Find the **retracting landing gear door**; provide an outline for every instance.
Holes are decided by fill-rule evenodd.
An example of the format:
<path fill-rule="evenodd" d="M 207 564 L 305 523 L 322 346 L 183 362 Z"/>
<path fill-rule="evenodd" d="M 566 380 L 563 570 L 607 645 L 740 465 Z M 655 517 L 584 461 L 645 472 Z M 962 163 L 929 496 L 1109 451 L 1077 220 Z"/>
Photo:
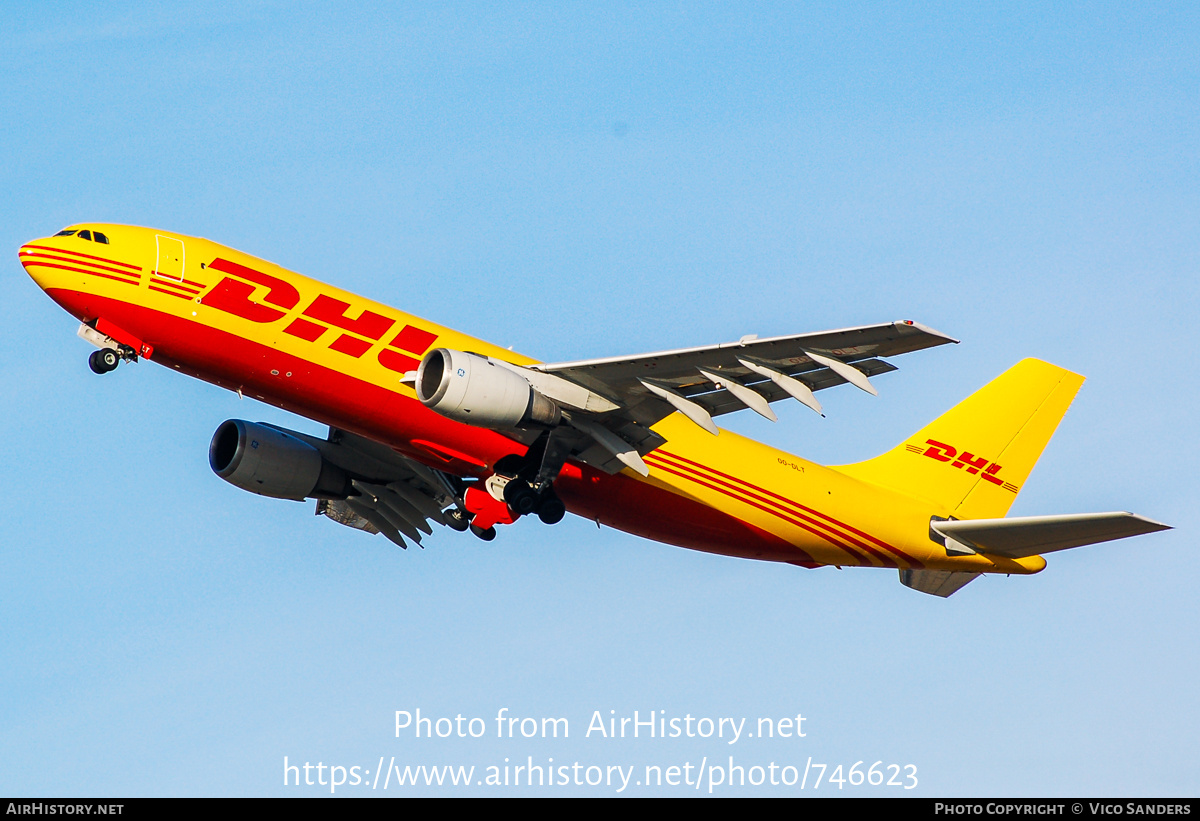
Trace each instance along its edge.
<path fill-rule="evenodd" d="M 179 281 L 184 280 L 185 252 L 184 243 L 178 239 L 160 234 L 156 234 L 157 257 L 155 271 L 157 276 Z"/>

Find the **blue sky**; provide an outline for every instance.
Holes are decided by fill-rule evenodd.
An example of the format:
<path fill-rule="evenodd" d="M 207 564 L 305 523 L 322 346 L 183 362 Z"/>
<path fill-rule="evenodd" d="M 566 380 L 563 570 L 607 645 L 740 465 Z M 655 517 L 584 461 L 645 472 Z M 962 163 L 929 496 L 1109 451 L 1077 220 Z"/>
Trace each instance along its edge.
<path fill-rule="evenodd" d="M 920 795 L 1197 795 L 1197 638 L 1195 561 L 1196 347 L 1200 97 L 1197 11 L 1181 5 L 725 5 L 356 5 L 244 2 L 225 4 L 6 4 L 0 12 L 2 243 L 12 253 L 0 312 L 10 345 L 0 365 L 5 436 L 0 665 L 0 793 L 40 795 L 318 795 L 329 787 L 283 788 L 283 760 L 375 769 L 381 757 L 409 764 L 502 764 L 677 765 L 734 758 L 736 764 L 915 764 Z M 1176 531 L 1054 555 L 1036 578 L 983 578 L 945 602 L 902 588 L 893 571 L 802 569 L 716 557 L 656 544 L 572 518 L 553 528 L 523 521 L 489 544 L 444 530 L 409 552 L 316 518 L 306 505 L 256 498 L 218 480 L 206 466 L 208 437 L 224 418 L 263 420 L 321 434 L 318 426 L 146 363 L 94 377 L 72 320 L 36 289 L 15 260 L 19 244 L 84 219 L 147 225 L 212 239 L 545 360 L 577 359 L 912 318 L 963 341 L 899 359 L 875 398 L 846 388 L 821 394 L 828 418 L 783 405 L 778 422 L 726 416 L 727 427 L 822 463 L 848 463 L 883 451 L 1022 357 L 1037 355 L 1089 377 L 1012 511 L 1015 516 L 1128 509 L 1174 525 Z M 585 739 L 594 711 L 747 718 L 805 715 L 805 739 Z M 568 717 L 570 739 L 396 739 L 395 710 L 439 715 Z M 611 787 L 570 786 L 534 794 L 610 794 Z M 686 794 L 691 788 L 631 786 L 628 794 Z M 795 788 L 744 787 L 717 793 L 796 794 Z M 845 787 L 846 794 L 888 795 L 904 790 Z M 337 794 L 401 795 L 358 787 Z"/>

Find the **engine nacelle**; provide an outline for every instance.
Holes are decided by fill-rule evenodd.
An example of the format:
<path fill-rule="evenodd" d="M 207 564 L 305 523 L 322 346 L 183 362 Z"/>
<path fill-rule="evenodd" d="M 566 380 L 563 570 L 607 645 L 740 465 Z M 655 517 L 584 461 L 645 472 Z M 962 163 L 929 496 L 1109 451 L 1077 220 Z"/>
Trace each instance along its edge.
<path fill-rule="evenodd" d="M 261 424 L 229 419 L 217 429 L 210 444 L 209 455 L 210 466 L 219 477 L 242 489 L 269 497 L 298 500 L 313 496 L 344 496 L 345 478 L 337 468 L 326 463 L 317 449 L 284 431 Z"/>
<path fill-rule="evenodd" d="M 447 417 L 470 425 L 495 429 L 511 428 L 524 424 L 552 427 L 561 422 L 561 412 L 557 404 L 540 393 L 520 374 L 479 355 L 443 348 L 429 352 L 422 360 L 417 373 L 416 388 L 418 399 L 427 407 Z"/>

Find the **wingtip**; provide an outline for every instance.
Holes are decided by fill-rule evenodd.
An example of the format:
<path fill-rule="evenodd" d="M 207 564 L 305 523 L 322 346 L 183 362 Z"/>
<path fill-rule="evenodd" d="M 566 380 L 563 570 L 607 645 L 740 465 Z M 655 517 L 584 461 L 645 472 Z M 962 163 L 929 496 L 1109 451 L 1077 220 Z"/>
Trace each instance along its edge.
<path fill-rule="evenodd" d="M 959 344 L 960 340 L 945 334 L 919 322 L 911 320 L 901 320 L 895 323 L 897 325 L 903 325 L 915 328 L 929 335 L 937 337 L 948 343 Z"/>
<path fill-rule="evenodd" d="M 1154 529 L 1149 532 L 1157 532 L 1175 529 L 1174 526 L 1137 514 L 1127 511 L 1123 511 L 1127 515 L 1139 520 Z"/>

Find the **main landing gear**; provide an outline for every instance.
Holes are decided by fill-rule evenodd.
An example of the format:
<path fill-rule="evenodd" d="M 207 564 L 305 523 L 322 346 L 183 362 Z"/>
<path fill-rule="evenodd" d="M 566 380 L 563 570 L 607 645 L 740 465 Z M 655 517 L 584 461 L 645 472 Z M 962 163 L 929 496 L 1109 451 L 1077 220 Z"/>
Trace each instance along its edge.
<path fill-rule="evenodd" d="M 565 517 L 565 507 L 554 491 L 553 484 L 566 458 L 567 450 L 555 447 L 555 442 L 547 435 L 538 440 L 524 458 L 512 456 L 501 459 L 495 466 L 496 474 L 491 481 L 498 486 L 489 490 L 498 490 L 514 519 L 524 515 L 536 514 L 544 524 L 554 525 Z"/>
<path fill-rule="evenodd" d="M 496 538 L 497 532 L 494 525 L 486 528 L 482 528 L 474 524 L 470 524 L 470 531 L 479 538 L 485 541 L 491 541 Z"/>
<path fill-rule="evenodd" d="M 565 517 L 566 507 L 554 491 L 553 485 L 569 453 L 569 445 L 548 432 L 537 440 L 524 457 L 513 455 L 499 459 L 494 468 L 494 473 L 483 482 L 470 486 L 464 495 L 464 508 L 472 515 L 470 529 L 479 538 L 490 541 L 496 537 L 495 525 L 511 524 L 522 516 L 536 514 L 544 524 L 554 525 Z"/>
<path fill-rule="evenodd" d="M 505 469 L 502 464 L 497 466 L 497 472 L 483 482 L 470 485 L 464 495 L 464 507 L 471 516 L 470 531 L 487 542 L 495 538 L 497 525 L 507 525 L 526 515 L 536 514 L 544 524 L 555 524 L 565 517 L 565 507 L 549 485 L 538 491 L 526 479 L 500 472 Z"/>
<path fill-rule="evenodd" d="M 454 530 L 460 532 L 466 531 L 470 525 L 470 519 L 464 510 L 456 507 L 444 512 L 443 515 L 446 524 Z"/>
<path fill-rule="evenodd" d="M 504 501 L 516 516 L 526 515 L 535 513 L 543 523 L 551 525 L 560 522 L 565 516 L 565 507 L 548 484 L 540 493 L 526 480 L 519 477 L 511 478 L 503 488 Z"/>

